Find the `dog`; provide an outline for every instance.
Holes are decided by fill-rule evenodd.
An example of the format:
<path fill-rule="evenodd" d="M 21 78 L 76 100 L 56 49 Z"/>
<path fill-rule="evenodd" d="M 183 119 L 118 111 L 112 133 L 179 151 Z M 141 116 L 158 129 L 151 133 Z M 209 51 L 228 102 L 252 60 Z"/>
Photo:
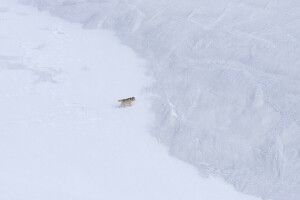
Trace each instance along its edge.
<path fill-rule="evenodd" d="M 121 105 L 118 107 L 121 107 L 132 106 L 132 102 L 135 101 L 135 97 L 130 97 L 130 98 L 118 100 L 118 102 L 121 102 Z"/>

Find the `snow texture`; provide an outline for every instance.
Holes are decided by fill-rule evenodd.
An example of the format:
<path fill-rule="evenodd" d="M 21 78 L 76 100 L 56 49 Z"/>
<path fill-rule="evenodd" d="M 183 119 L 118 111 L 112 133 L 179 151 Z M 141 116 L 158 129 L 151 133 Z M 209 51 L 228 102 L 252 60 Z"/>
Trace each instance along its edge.
<path fill-rule="evenodd" d="M 150 109 L 149 93 L 141 89 L 148 86 L 152 81 L 150 77 L 145 76 L 145 61 L 141 59 L 128 47 L 121 44 L 112 32 L 100 30 L 85 30 L 78 24 L 73 24 L 31 7 L 21 5 L 12 0 L 0 0 L 0 103 L 1 107 L 0 120 L 0 200 L 120 200 L 181 200 L 185 199 L 194 200 L 258 200 L 257 198 L 239 193 L 230 185 L 218 178 L 201 178 L 195 168 L 169 155 L 165 147 L 157 142 L 149 133 L 149 126 L 153 121 L 153 113 Z M 118 99 L 125 97 L 129 94 L 134 94 L 137 100 L 131 108 L 119 108 Z"/>
<path fill-rule="evenodd" d="M 300 89 L 299 85 L 300 79 L 300 2 L 296 0 L 214 0 L 109 0 L 20 0 L 24 3 L 48 10 L 53 14 L 74 22 L 81 22 L 87 28 L 106 28 L 114 30 L 120 39 L 148 61 L 148 74 L 154 77 L 156 82 L 151 91 L 155 94 L 152 108 L 156 114 L 152 133 L 168 146 L 171 154 L 198 167 L 202 175 L 213 174 L 220 175 L 239 190 L 251 194 L 257 195 L 265 199 L 284 200 L 300 200 Z"/>

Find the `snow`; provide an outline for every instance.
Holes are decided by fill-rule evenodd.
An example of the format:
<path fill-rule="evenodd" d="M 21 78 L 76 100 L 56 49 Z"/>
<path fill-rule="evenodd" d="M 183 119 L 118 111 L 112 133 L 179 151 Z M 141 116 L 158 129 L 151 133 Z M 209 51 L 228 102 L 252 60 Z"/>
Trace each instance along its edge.
<path fill-rule="evenodd" d="M 23 6 L 11 0 L 1 0 L 0 9 L 0 103 L 1 107 L 0 120 L 0 199 L 44 200 L 48 199 L 81 200 L 103 199 L 110 200 L 120 199 L 137 200 L 169 199 L 212 200 L 253 200 L 258 199 L 240 193 L 220 178 L 202 178 L 195 168 L 169 155 L 166 149 L 149 134 L 149 128 L 154 122 L 154 114 L 151 108 L 151 93 L 145 89 L 153 83 L 153 79 L 145 74 L 146 61 L 138 57 L 129 47 L 122 45 L 112 32 L 100 30 L 83 30 L 79 24 L 73 24 L 32 8 Z M 128 97 L 134 95 L 137 99 L 132 107 L 119 108 L 118 99 Z"/>
<path fill-rule="evenodd" d="M 158 139 L 167 145 L 172 155 L 196 166 L 203 175 L 218 174 L 241 191 L 268 199 L 285 200 L 300 200 L 300 159 L 299 138 L 300 96 L 299 79 L 300 75 L 299 58 L 300 2 L 296 0 L 277 1 L 263 0 L 151 0 L 115 0 L 111 1 L 93 0 L 53 0 L 49 1 L 21 0 L 22 2 L 36 6 L 41 9 L 48 9 L 52 14 L 74 22 L 80 22 L 87 28 L 105 28 L 114 30 L 123 43 L 128 45 L 147 61 L 147 73 L 155 79 L 155 85 L 150 89 L 154 94 L 152 111 L 156 114 L 152 132 Z"/>
<path fill-rule="evenodd" d="M 300 179 L 299 118 L 300 114 L 299 97 L 299 34 L 300 26 L 299 1 L 293 0 L 281 1 L 259 0 L 155 0 L 149 1 L 139 0 L 19 0 L 25 4 L 37 6 L 40 10 L 49 10 L 52 15 L 58 16 L 73 22 L 81 22 L 86 29 L 104 28 L 113 30 L 123 44 L 130 46 L 143 59 L 148 73 L 156 82 L 146 92 L 152 92 L 151 109 L 154 115 L 151 132 L 160 141 L 167 145 L 170 154 L 193 165 L 205 176 L 216 175 L 222 177 L 240 191 L 267 199 L 284 200 L 298 200 L 300 196 Z M 42 80 L 52 78 L 48 74 L 58 73 L 51 71 L 43 74 Z M 0 13 L 7 13 L 7 7 L 1 7 Z M 39 44 L 36 48 L 43 48 L 43 44 Z M 1 57 L 7 59 L 12 59 L 12 57 Z M 17 69 L 20 65 L 13 65 Z"/>

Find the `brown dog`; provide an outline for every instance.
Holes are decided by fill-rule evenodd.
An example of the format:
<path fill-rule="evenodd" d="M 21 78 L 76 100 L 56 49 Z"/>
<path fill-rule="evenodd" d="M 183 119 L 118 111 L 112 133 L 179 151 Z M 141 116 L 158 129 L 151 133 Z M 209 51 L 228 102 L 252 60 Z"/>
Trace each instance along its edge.
<path fill-rule="evenodd" d="M 128 104 L 128 106 L 132 106 L 131 102 L 132 103 L 134 100 L 135 102 L 135 97 L 132 97 L 130 98 L 118 100 L 120 102 L 121 102 L 120 108 L 121 107 L 126 107 Z"/>

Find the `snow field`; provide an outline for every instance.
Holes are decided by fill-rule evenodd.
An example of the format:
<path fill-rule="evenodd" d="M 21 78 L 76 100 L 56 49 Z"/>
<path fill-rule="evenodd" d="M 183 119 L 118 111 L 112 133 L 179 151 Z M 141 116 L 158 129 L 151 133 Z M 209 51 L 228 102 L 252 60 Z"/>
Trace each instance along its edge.
<path fill-rule="evenodd" d="M 8 0 L 1 0 L 0 11 L 0 103 L 1 107 L 0 120 L 0 199 L 44 200 L 49 199 L 65 200 L 70 199 L 101 199 L 114 200 L 118 199 L 139 200 L 193 199 L 198 200 L 251 200 L 256 198 L 238 193 L 231 186 L 216 178 L 205 179 L 200 177 L 194 168 L 168 155 L 167 150 L 155 141 L 149 134 L 149 126 L 155 119 L 150 107 L 149 95 L 143 88 L 149 86 L 153 80 L 145 75 L 144 66 L 145 62 L 136 56 L 131 49 L 121 44 L 111 32 L 99 30 L 83 30 L 78 24 L 74 24 L 52 17 L 48 13 L 25 7 Z M 135 95 L 137 100 L 131 108 L 119 109 L 117 99 Z"/>
<path fill-rule="evenodd" d="M 240 191 L 267 199 L 284 200 L 300 200 L 300 165 L 299 134 L 300 101 L 299 80 L 300 72 L 299 67 L 300 5 L 298 0 L 277 1 L 261 0 L 151 0 L 119 0 L 109 1 L 95 0 L 91 1 L 83 0 L 55 0 L 49 1 L 19 0 L 49 11 L 53 14 L 73 22 L 80 22 L 87 28 L 105 28 L 114 30 L 119 38 L 147 60 L 148 73 L 156 80 L 151 90 L 154 94 L 153 109 L 155 117 L 152 133 L 161 141 L 167 145 L 172 155 L 195 166 L 205 175 L 218 174 Z"/>

